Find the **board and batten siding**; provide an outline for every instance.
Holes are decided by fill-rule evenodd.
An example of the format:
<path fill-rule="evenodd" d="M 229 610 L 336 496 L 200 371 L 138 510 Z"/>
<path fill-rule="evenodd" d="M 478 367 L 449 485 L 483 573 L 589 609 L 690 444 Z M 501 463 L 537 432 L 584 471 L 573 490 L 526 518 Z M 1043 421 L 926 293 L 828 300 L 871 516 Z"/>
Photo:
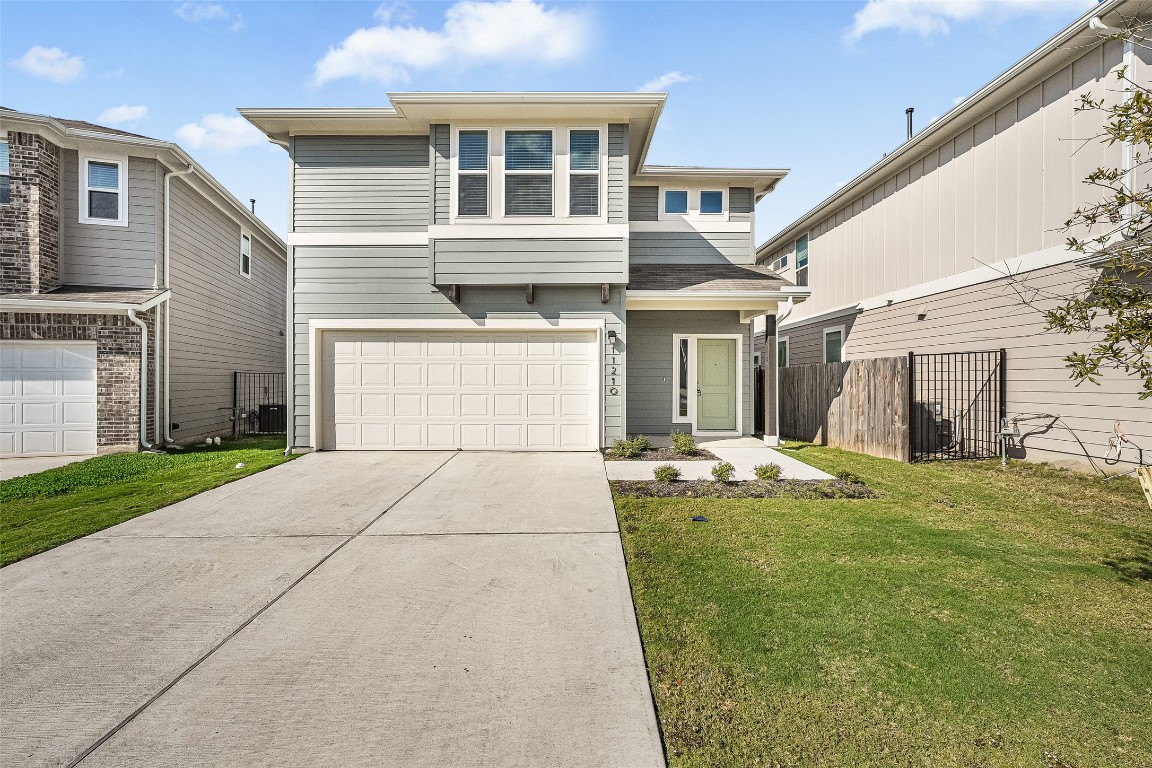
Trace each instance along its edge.
<path fill-rule="evenodd" d="M 609 124 L 608 129 L 607 207 L 608 222 L 614 224 L 626 223 L 628 217 L 627 210 L 628 140 L 628 124 Z"/>
<path fill-rule="evenodd" d="M 253 237 L 251 279 L 239 275 L 240 226 L 180 179 L 171 181 L 171 321 L 170 360 L 172 421 L 181 426 L 171 434 L 179 442 L 230 431 L 234 371 L 279 373 L 285 371 L 285 346 L 286 262 L 260 239 Z"/>
<path fill-rule="evenodd" d="M 489 319 L 604 319 L 606 331 L 615 331 L 623 337 L 625 329 L 624 292 L 622 287 L 612 287 L 608 304 L 601 303 L 601 286 L 544 286 L 536 288 L 534 304 L 526 304 L 523 286 L 462 286 L 460 304 L 452 304 L 445 292 L 429 284 L 428 249 L 390 246 L 329 247 L 297 246 L 293 249 L 295 278 L 293 332 L 294 411 L 292 445 L 313 446 L 310 424 L 309 320 L 316 319 L 397 320 Z M 608 441 L 624 436 L 624 412 L 625 382 L 619 381 L 615 396 L 604 386 L 605 432 Z M 623 347 L 618 343 L 617 350 L 604 349 L 606 366 L 614 353 L 620 367 L 626 362 Z"/>
<path fill-rule="evenodd" d="M 448 224 L 450 219 L 450 198 L 451 192 L 450 169 L 451 138 L 450 126 L 445 124 L 434 124 L 430 126 L 429 144 L 430 142 L 431 164 L 432 202 L 431 219 L 433 224 Z"/>
<path fill-rule="evenodd" d="M 628 335 L 626 339 L 628 352 L 627 379 L 629 398 L 627 421 L 629 434 L 667 435 L 671 430 L 690 431 L 690 423 L 673 421 L 673 391 L 676 369 L 674 358 L 674 334 L 741 334 L 741 384 L 742 412 L 740 416 L 741 432 L 746 435 L 752 433 L 753 407 L 753 336 L 751 323 L 740 323 L 738 312 L 720 311 L 655 311 L 635 310 L 628 313 Z"/>
<path fill-rule="evenodd" d="M 1086 269 L 1061 265 L 1033 271 L 1019 278 L 1016 287 L 1006 278 L 861 313 L 848 323 L 844 317 L 825 319 L 780 331 L 789 337 L 792 364 L 821 362 L 819 349 L 812 351 L 800 339 L 810 339 L 813 345 L 820 343 L 823 328 L 846 324 L 845 359 L 903 356 L 910 351 L 921 353 L 962 352 L 1007 349 L 1007 414 L 1046 413 L 1062 417 L 1098 461 L 1103 458 L 1116 420 L 1137 445 L 1152 446 L 1152 408 L 1138 398 L 1139 381 L 1112 371 L 1103 373 L 1099 387 L 1088 382 L 1076 387 L 1062 359 L 1072 352 L 1086 350 L 1092 339 L 1086 335 L 1066 336 L 1045 331 L 1042 311 L 1058 303 L 1051 297 L 1071 293 L 1088 275 Z M 1083 452 L 1073 435 L 1061 427 L 1026 439 L 1027 458 L 1083 462 Z M 1033 307 L 1024 304 L 1016 290 L 1038 297 Z M 917 318 L 921 307 L 926 312 L 923 320 Z"/>
<path fill-rule="evenodd" d="M 1119 99 L 1116 73 L 1124 58 L 1122 42 L 1107 41 L 1088 50 L 1075 61 L 986 110 L 983 116 L 941 142 L 923 148 L 914 158 L 850 202 L 832 210 L 809 229 L 809 282 L 814 295 L 796 309 L 792 322 L 865 299 L 1039 251 L 1062 247 L 1068 235 L 1060 229 L 1077 207 L 1095 199 L 1100 193 L 1082 181 L 1098 166 L 1118 167 L 1121 161 L 1121 145 L 1108 146 L 1093 138 L 1100 133 L 1100 114 L 1075 112 L 1081 94 L 1089 92 L 1112 101 Z M 1137 47 L 1137 64 L 1132 74 L 1148 84 L 1152 54 Z M 791 256 L 784 277 L 795 278 L 795 260 L 790 241 L 774 249 L 767 257 L 768 264 L 784 254 Z"/>
<path fill-rule="evenodd" d="M 129 157 L 127 170 L 128 226 L 117 226 L 80 223 L 80 178 L 79 155 L 75 150 L 62 149 L 60 153 L 60 274 L 62 284 L 135 288 L 150 288 L 157 283 L 158 258 L 161 240 L 158 220 L 162 215 L 158 201 L 160 168 L 154 159 Z"/>
<path fill-rule="evenodd" d="M 292 142 L 293 178 L 292 203 L 292 229 L 300 233 L 329 232 L 378 232 L 426 230 L 429 222 L 431 199 L 429 136 L 344 136 L 340 137 L 308 136 L 295 137 Z"/>
<path fill-rule="evenodd" d="M 517 239 L 496 239 L 444 239 L 431 241 L 431 254 L 434 261 L 434 283 L 438 285 L 565 284 L 627 283 L 627 267 L 623 238 Z"/>

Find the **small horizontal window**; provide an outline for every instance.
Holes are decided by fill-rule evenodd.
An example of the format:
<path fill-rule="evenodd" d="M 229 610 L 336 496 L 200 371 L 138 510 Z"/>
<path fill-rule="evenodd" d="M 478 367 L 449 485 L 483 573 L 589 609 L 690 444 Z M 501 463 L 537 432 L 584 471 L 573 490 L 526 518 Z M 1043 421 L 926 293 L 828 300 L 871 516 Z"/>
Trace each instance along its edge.
<path fill-rule="evenodd" d="M 720 191 L 702 191 L 700 194 L 700 213 L 705 214 L 718 214 L 723 213 L 723 193 Z"/>
<path fill-rule="evenodd" d="M 688 209 L 688 193 L 684 190 L 666 190 L 664 194 L 664 207 L 665 213 L 672 214 L 686 214 Z"/>

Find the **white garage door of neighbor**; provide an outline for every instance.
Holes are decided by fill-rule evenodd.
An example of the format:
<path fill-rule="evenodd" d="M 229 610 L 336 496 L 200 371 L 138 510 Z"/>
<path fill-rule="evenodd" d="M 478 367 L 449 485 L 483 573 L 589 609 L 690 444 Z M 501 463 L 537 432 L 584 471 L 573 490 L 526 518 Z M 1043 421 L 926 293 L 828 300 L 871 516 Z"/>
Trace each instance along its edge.
<path fill-rule="evenodd" d="M 562 450 L 597 450 L 599 442 L 597 394 L 597 336 L 594 331 L 484 332 L 405 331 L 401 332 L 328 332 L 323 335 L 324 380 L 322 448 L 356 450 L 389 449 Z"/>
<path fill-rule="evenodd" d="M 97 424 L 96 347 L 94 343 L 20 342 L 6 341 L 0 348 L 0 456 L 37 456 L 71 454 L 81 455 L 95 453 Z"/>

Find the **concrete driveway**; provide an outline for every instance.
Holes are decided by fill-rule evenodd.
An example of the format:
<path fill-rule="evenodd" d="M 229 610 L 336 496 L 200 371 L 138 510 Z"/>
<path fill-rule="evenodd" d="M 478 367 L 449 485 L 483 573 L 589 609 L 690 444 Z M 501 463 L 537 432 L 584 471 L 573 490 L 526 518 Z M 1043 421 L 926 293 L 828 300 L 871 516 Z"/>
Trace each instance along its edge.
<path fill-rule="evenodd" d="M 0 570 L 0 765 L 105 766 L 664 766 L 664 762 L 607 482 L 597 454 L 315 453 Z"/>

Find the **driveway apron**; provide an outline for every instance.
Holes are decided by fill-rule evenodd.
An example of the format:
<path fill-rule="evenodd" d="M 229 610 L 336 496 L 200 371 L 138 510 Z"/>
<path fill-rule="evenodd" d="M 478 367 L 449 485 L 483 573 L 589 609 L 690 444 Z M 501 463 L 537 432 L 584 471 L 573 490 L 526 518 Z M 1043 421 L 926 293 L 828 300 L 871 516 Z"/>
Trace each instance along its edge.
<path fill-rule="evenodd" d="M 321 453 L 307 456 L 0 570 L 0 765 L 165 766 L 391 766 L 664 766 L 664 762 L 612 505 L 600 457 L 592 454 L 401 453 Z"/>

